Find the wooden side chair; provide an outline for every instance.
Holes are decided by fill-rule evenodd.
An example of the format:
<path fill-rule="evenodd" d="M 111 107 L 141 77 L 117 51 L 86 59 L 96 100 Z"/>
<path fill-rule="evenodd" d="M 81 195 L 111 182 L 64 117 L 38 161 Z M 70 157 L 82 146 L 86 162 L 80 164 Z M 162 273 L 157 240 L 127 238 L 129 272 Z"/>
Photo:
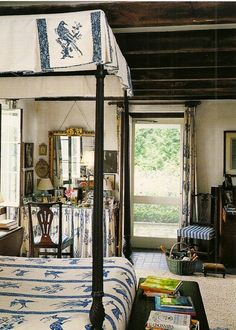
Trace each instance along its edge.
<path fill-rule="evenodd" d="M 217 248 L 217 203 L 216 198 L 213 194 L 205 193 L 200 193 L 192 197 L 197 203 L 196 212 L 192 213 L 190 225 L 184 227 L 177 230 L 177 241 L 179 242 L 182 240 L 189 244 L 191 246 L 197 247 L 197 254 L 201 255 L 205 255 L 209 257 L 213 257 L 215 261 L 218 257 Z"/>
<path fill-rule="evenodd" d="M 37 256 L 42 255 L 48 256 L 49 255 L 55 255 L 60 258 L 64 255 L 68 255 L 73 258 L 73 224 L 71 227 L 71 235 L 63 235 L 62 220 L 62 202 L 46 203 L 37 203 L 33 202 L 28 204 L 29 218 L 29 235 L 30 253 L 30 257 L 35 257 L 37 252 Z M 70 247 L 70 252 L 61 252 L 66 248 Z M 58 215 L 54 214 L 57 213 Z"/>

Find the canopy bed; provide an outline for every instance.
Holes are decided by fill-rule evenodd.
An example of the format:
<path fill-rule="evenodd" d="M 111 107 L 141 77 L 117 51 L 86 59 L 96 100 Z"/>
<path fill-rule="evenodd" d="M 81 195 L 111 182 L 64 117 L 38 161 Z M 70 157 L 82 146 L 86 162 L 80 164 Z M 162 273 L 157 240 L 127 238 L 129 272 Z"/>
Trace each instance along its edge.
<path fill-rule="evenodd" d="M 50 328 L 90 329 L 92 324 L 93 329 L 102 329 L 104 324 L 105 329 L 126 329 L 135 288 L 135 277 L 130 262 L 126 259 L 121 258 L 103 259 L 103 177 L 104 97 L 109 96 L 121 97 L 125 93 L 127 112 L 127 96 L 132 94 L 128 65 L 122 55 L 104 14 L 101 10 L 90 11 L 47 15 L 5 16 L 0 17 L 0 28 L 2 32 L 0 36 L 1 49 L 0 58 L 0 98 L 7 99 L 70 97 L 95 97 L 96 103 L 94 184 L 93 233 L 93 258 L 86 261 L 82 259 L 48 260 L 44 263 L 43 259 L 1 258 L 1 296 L 5 298 L 0 303 L 0 312 L 8 326 L 27 329 L 33 327 L 42 329 L 50 324 Z M 36 301 L 40 292 L 43 299 L 50 294 L 46 292 L 51 288 L 55 294 L 51 300 L 50 307 L 45 305 L 39 311 Z M 84 292 L 79 291 L 76 302 L 71 291 L 66 287 L 79 282 Z M 130 223 L 125 231 L 125 237 L 129 238 Z M 107 286 L 111 286 L 114 292 L 108 293 Z M 48 284 L 40 287 L 41 279 Z M 78 319 L 84 320 L 83 325 L 78 323 Z M 119 299 L 114 296 L 115 291 L 119 294 Z M 75 320 L 70 322 L 73 313 Z M 126 242 L 129 251 L 130 242 Z M 104 296 L 103 281 L 105 285 L 105 294 Z M 114 270 L 117 263 L 117 271 Z M 78 276 L 81 271 L 82 277 Z M 108 314 L 109 309 L 112 315 Z"/>

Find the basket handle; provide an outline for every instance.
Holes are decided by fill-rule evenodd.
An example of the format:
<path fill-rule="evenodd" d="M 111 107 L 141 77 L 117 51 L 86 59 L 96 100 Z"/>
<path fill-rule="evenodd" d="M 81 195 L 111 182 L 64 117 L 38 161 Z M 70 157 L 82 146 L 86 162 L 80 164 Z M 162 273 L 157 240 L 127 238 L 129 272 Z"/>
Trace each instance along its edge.
<path fill-rule="evenodd" d="M 190 252 L 191 253 L 190 247 L 185 243 L 183 242 L 175 242 L 177 243 L 173 244 L 170 250 L 170 254 L 169 252 L 170 258 L 172 256 L 172 252 L 173 250 L 176 246 L 182 244 L 180 245 L 185 245 L 187 248 L 189 253 Z"/>

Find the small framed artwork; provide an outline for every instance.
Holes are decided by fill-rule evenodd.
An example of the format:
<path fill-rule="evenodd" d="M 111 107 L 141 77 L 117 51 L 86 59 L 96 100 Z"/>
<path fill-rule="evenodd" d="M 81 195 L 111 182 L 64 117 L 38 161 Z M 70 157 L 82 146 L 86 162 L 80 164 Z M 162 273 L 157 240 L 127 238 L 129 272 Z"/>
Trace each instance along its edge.
<path fill-rule="evenodd" d="M 118 164 L 117 156 L 118 154 L 116 150 L 105 150 L 104 153 L 104 173 L 117 173 L 117 162 Z"/>
<path fill-rule="evenodd" d="M 224 131 L 224 174 L 229 174 L 232 176 L 236 176 L 236 131 Z"/>
<path fill-rule="evenodd" d="M 115 175 L 105 174 L 104 177 L 104 190 L 115 190 Z"/>
<path fill-rule="evenodd" d="M 39 146 L 39 155 L 46 156 L 47 154 L 47 145 L 45 143 L 41 143 Z"/>
<path fill-rule="evenodd" d="M 33 161 L 34 147 L 34 143 L 25 143 L 24 146 L 24 166 L 25 168 L 29 168 L 33 167 Z"/>
<path fill-rule="evenodd" d="M 28 196 L 33 194 L 33 172 L 34 174 L 33 170 L 28 170 L 24 172 L 25 174 L 25 195 Z"/>

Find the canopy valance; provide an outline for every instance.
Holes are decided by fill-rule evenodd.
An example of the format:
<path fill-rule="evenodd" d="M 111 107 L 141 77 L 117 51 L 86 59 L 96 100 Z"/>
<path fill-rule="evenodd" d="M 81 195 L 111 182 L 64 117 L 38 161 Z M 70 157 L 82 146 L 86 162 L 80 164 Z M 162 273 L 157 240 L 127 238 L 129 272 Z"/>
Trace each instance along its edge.
<path fill-rule="evenodd" d="M 100 10 L 58 14 L 13 16 L 4 16 L 0 17 L 0 28 L 1 32 L 0 37 L 1 50 L 0 55 L 0 73 L 12 73 L 28 75 L 39 73 L 60 71 L 85 71 L 96 70 L 96 64 L 103 64 L 109 76 L 111 74 L 118 77 L 122 87 L 118 93 L 120 95 L 123 89 L 127 90 L 128 95 L 131 95 L 131 83 L 129 69 L 125 60 L 117 44 L 113 33 L 107 22 L 104 12 Z M 38 81 L 34 88 L 34 83 L 24 83 L 21 79 L 27 78 L 18 78 L 17 89 L 12 92 L 19 97 L 31 97 L 48 96 L 43 91 L 39 92 L 37 86 L 44 83 L 41 77 L 37 77 Z M 90 96 L 95 93 L 89 88 L 83 88 L 82 93 L 77 87 L 75 92 L 69 90 L 63 94 L 70 96 L 77 95 Z M 8 82 L 4 77 L 0 83 L 0 97 L 9 97 L 9 87 L 4 87 Z M 49 82 L 56 88 L 50 88 L 50 96 L 59 96 L 57 76 Z M 117 88 L 104 93 L 117 96 Z M 107 85 L 111 86 L 109 79 Z M 85 86 L 89 84 L 85 81 Z"/>

